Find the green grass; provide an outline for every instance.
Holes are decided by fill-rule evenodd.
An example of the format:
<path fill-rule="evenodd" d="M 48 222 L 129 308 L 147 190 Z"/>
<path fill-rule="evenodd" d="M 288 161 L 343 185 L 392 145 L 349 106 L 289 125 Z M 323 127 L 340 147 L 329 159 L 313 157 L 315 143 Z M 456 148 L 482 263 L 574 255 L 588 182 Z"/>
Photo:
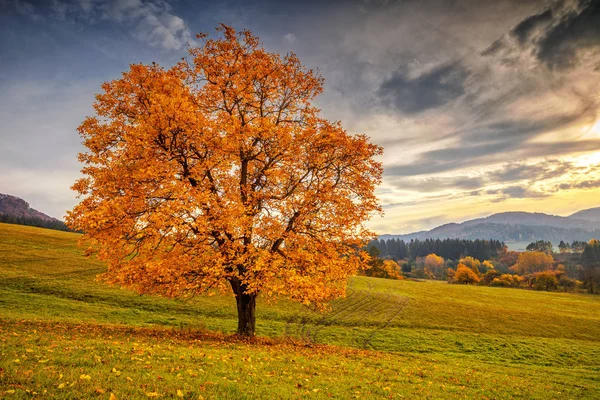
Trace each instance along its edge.
<path fill-rule="evenodd" d="M 119 398 L 143 398 L 156 392 L 163 397 L 177 397 L 177 391 L 189 398 L 295 398 L 300 397 L 375 398 L 596 398 L 600 390 L 600 296 L 537 292 L 514 289 L 450 285 L 440 282 L 394 281 L 363 277 L 351 279 L 347 298 L 334 301 L 328 314 L 317 313 L 287 300 L 274 304 L 257 304 L 257 332 L 263 338 L 256 343 L 239 342 L 227 336 L 236 330 L 235 300 L 231 296 L 198 297 L 186 302 L 139 295 L 94 281 L 94 277 L 105 269 L 101 263 L 81 256 L 76 234 L 0 223 L 0 397 L 29 398 L 34 392 L 54 398 L 108 397 L 111 392 Z"/>

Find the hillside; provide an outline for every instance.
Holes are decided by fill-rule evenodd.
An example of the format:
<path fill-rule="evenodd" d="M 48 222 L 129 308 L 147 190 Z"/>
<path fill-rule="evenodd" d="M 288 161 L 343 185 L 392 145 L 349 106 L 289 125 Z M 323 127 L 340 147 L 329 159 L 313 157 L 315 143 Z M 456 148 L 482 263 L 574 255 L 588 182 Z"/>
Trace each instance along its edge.
<path fill-rule="evenodd" d="M 18 217 L 35 218 L 45 221 L 58 221 L 58 220 L 30 207 L 29 203 L 18 197 L 0 193 L 0 214 Z"/>
<path fill-rule="evenodd" d="M 571 218 L 582 219 L 590 221 L 595 221 L 600 222 L 600 207 L 595 207 L 597 208 L 586 209 L 588 210 L 582 210 L 571 215 L 568 217 Z"/>
<path fill-rule="evenodd" d="M 58 220 L 30 207 L 29 203 L 18 197 L 0 193 L 0 222 L 13 224 L 34 226 L 65 231 L 69 230 L 63 221 Z"/>
<path fill-rule="evenodd" d="M 0 354 L 9 355 L 0 359 L 0 393 L 27 397 L 46 390 L 48 398 L 107 397 L 110 390 L 119 398 L 174 397 L 180 392 L 190 398 L 285 398 L 307 396 L 318 398 L 372 398 L 397 397 L 420 398 L 546 398 L 549 392 L 556 398 L 593 398 L 600 388 L 600 296 L 595 296 L 445 284 L 441 282 L 395 281 L 361 277 L 351 279 L 347 298 L 333 302 L 331 310 L 324 314 L 285 300 L 273 305 L 260 301 L 257 308 L 257 333 L 264 338 L 253 344 L 238 341 L 227 335 L 236 329 L 235 301 L 230 295 L 201 296 L 186 302 L 139 295 L 94 281 L 94 277 L 105 269 L 100 262 L 84 258 L 76 244 L 77 234 L 0 223 Z"/>
<path fill-rule="evenodd" d="M 476 239 L 492 239 L 507 242 L 529 242 L 539 240 L 547 240 L 557 244 L 562 240 L 569 242 L 574 240 L 587 241 L 593 238 L 600 237 L 600 220 L 594 220 L 596 213 L 594 208 L 589 210 L 583 210 L 568 217 L 563 217 L 541 213 L 511 212 L 497 213 L 484 218 L 469 220 L 462 223 L 451 223 L 440 226 L 428 231 L 423 231 L 401 235 L 388 234 L 379 236 L 380 239 L 387 239 L 396 238 L 408 241 L 412 239 L 438 239 L 450 238 L 475 240 Z"/>

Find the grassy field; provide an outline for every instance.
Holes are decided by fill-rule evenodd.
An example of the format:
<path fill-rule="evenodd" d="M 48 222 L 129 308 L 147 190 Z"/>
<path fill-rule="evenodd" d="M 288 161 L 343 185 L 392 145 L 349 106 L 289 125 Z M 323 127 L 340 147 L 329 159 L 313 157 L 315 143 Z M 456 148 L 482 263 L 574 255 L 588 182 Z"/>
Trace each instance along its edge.
<path fill-rule="evenodd" d="M 93 281 L 104 265 L 81 256 L 75 234 L 0 223 L 0 398 L 28 398 L 36 395 L 52 398 L 146 398 L 159 396 L 165 398 L 392 398 L 598 398 L 600 393 L 600 296 L 536 292 L 514 289 L 450 285 L 440 282 L 394 281 L 362 277 L 351 279 L 347 298 L 333 302 L 331 311 L 321 315 L 295 303 L 257 304 L 257 330 L 260 337 L 256 343 L 237 341 L 230 334 L 236 329 L 235 300 L 229 296 L 199 297 L 187 302 L 142 296 Z"/>

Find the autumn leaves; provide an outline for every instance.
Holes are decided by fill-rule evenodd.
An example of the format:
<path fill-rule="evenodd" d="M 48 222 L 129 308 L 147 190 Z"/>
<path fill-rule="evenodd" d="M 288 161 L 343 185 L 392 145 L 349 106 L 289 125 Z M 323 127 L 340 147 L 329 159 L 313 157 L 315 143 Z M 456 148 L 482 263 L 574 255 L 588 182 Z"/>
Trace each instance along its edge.
<path fill-rule="evenodd" d="M 344 294 L 347 277 L 356 272 L 366 259 L 359 249 L 373 236 L 363 224 L 371 215 L 381 211 L 373 191 L 381 179 L 382 165 L 373 159 L 383 151 L 364 136 L 348 134 L 340 124 L 322 119 L 312 101 L 322 89 L 322 78 L 304 67 L 293 53 L 285 56 L 267 52 L 249 31 L 237 32 L 224 24 L 218 29 L 222 36 L 214 40 L 200 34 L 204 46 L 189 50 L 193 61 L 179 63 L 168 70 L 156 65 L 132 65 L 122 78 L 104 84 L 94 106 L 97 116 L 87 118 L 78 129 L 89 151 L 80 155 L 85 176 L 72 186 L 83 198 L 67 218 L 70 227 L 84 231 L 91 250 L 110 265 L 105 280 L 145 293 L 154 293 L 172 297 L 191 296 L 215 287 L 232 288 L 239 301 L 241 335 L 254 335 L 254 299 L 260 292 L 268 297 L 285 296 L 307 304 L 319 304 Z"/>

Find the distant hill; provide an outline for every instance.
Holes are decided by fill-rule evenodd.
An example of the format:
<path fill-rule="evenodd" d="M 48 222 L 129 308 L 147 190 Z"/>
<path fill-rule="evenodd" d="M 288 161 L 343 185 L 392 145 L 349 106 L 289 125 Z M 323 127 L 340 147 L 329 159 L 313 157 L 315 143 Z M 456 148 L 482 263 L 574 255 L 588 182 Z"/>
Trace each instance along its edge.
<path fill-rule="evenodd" d="M 568 217 L 571 218 L 582 219 L 590 221 L 599 221 L 600 223 L 600 207 L 595 207 L 597 208 L 585 209 L 587 210 L 582 210 L 571 215 Z"/>
<path fill-rule="evenodd" d="M 0 193 L 0 222 L 23 225 L 35 226 L 52 229 L 67 231 L 69 230 L 63 221 L 58 220 L 30 207 L 29 203 L 18 197 Z"/>
<path fill-rule="evenodd" d="M 492 239 L 507 242 L 518 242 L 540 240 L 547 240 L 557 244 L 560 240 L 568 241 L 579 240 L 586 241 L 592 238 L 600 238 L 600 207 L 580 211 L 568 217 L 563 217 L 541 213 L 515 212 L 506 212 L 494 214 L 488 217 L 475 219 L 459 223 L 451 223 L 440 226 L 428 231 L 423 231 L 401 235 L 380 235 L 379 238 L 384 240 L 396 238 L 408 241 L 412 239 L 437 239 L 452 238 L 473 240 L 478 239 Z"/>

